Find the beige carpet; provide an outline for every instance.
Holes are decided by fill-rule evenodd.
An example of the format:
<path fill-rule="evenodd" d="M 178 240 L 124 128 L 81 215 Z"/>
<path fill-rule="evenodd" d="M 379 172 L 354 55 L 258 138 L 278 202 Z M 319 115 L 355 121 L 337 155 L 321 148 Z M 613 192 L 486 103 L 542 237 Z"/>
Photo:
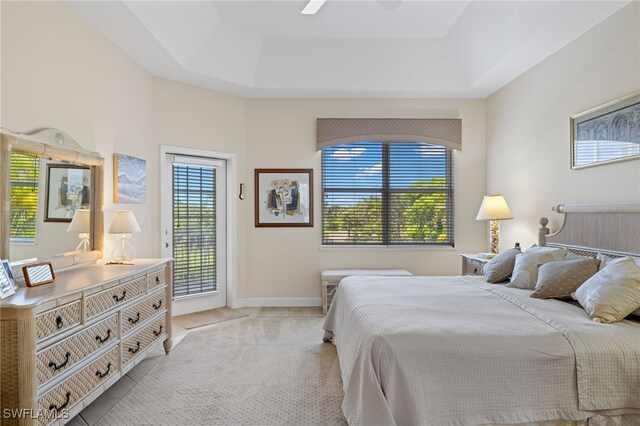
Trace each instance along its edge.
<path fill-rule="evenodd" d="M 242 311 L 229 309 L 228 307 L 221 308 L 198 312 L 174 317 L 172 322 L 176 325 L 187 330 L 207 325 L 244 317 L 248 316 L 248 314 Z"/>
<path fill-rule="evenodd" d="M 205 329 L 191 331 L 178 346 L 134 386 L 132 390 L 101 419 L 100 425 L 134 424 L 215 425 L 346 425 L 341 409 L 343 394 L 335 346 L 321 342 L 323 317 L 309 317 L 314 310 L 303 310 L 299 312 L 290 311 L 287 317 L 270 318 L 256 317 L 260 310 L 250 317 L 221 323 Z M 286 312 L 280 311 L 279 315 L 284 316 Z"/>
<path fill-rule="evenodd" d="M 325 318 L 325 315 L 323 315 L 321 307 L 264 307 L 256 309 L 255 318 Z"/>

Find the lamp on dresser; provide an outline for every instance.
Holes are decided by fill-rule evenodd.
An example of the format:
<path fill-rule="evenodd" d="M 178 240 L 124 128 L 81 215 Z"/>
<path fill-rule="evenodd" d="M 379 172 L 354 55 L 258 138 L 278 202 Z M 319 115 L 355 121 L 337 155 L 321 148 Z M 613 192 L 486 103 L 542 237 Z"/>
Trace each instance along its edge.
<path fill-rule="evenodd" d="M 120 241 L 120 245 L 118 245 L 113 249 L 112 254 L 113 263 L 120 264 L 135 259 L 135 250 L 129 241 L 131 238 L 131 233 L 141 232 L 140 228 L 133 212 L 129 210 L 118 210 L 116 213 L 108 232 L 111 234 L 117 234 L 116 238 Z"/>
<path fill-rule="evenodd" d="M 89 241 L 90 237 L 90 210 L 84 209 L 78 209 L 75 213 L 69 226 L 66 232 L 75 232 L 79 233 L 80 242 L 75 251 L 77 252 L 80 251 L 85 252 L 89 250 L 90 245 Z"/>
<path fill-rule="evenodd" d="M 479 253 L 478 256 L 483 257 L 490 258 L 496 255 L 499 251 L 499 244 L 500 220 L 514 219 L 503 195 L 498 194 L 496 195 L 485 195 L 476 218 L 476 220 L 490 220 L 490 233 L 489 237 L 490 251 L 489 253 Z"/>

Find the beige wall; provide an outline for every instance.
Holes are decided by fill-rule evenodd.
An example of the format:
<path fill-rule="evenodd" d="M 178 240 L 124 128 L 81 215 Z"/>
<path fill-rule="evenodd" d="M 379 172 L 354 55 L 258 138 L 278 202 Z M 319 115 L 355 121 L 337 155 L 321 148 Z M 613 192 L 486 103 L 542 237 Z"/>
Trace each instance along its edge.
<path fill-rule="evenodd" d="M 238 297 L 245 298 L 319 297 L 320 293 L 319 270 L 326 268 L 366 267 L 387 268 L 406 268 L 417 274 L 457 274 L 460 267 L 459 253 L 486 249 L 486 224 L 474 220 L 485 186 L 485 102 L 480 100 L 248 100 L 150 76 L 64 3 L 12 3 L 2 2 L 2 106 L 1 125 L 15 131 L 24 131 L 39 127 L 57 127 L 72 135 L 86 148 L 100 152 L 105 158 L 105 217 L 107 226 L 117 208 L 132 208 L 143 230 L 133 240 L 140 257 L 160 255 L 160 144 L 234 153 L 238 156 L 238 181 L 247 183 L 247 199 L 238 203 Z M 319 117 L 461 117 L 463 121 L 463 152 L 455 154 L 455 249 L 320 249 L 320 154 L 315 151 L 315 119 Z M 310 229 L 255 229 L 253 222 L 253 169 L 260 167 L 312 167 L 315 171 L 315 227 Z M 113 205 L 112 200 L 112 155 L 114 151 L 147 159 L 147 202 L 139 205 Z M 113 237 L 106 236 L 107 251 L 113 247 Z"/>
<path fill-rule="evenodd" d="M 460 260 L 458 253 L 486 250 L 485 223 L 475 221 L 475 215 L 482 199 L 485 185 L 485 121 L 484 100 L 328 100 L 322 99 L 288 100 L 247 100 L 248 149 L 247 162 L 250 173 L 255 168 L 314 168 L 315 224 L 314 228 L 254 228 L 253 215 L 248 215 L 245 224 L 247 229 L 246 254 L 249 267 L 247 271 L 247 293 L 249 297 L 317 297 L 320 293 L 319 270 L 353 268 L 405 268 L 416 274 L 451 275 L 460 273 Z M 322 117 L 402 117 L 463 118 L 463 151 L 454 155 L 455 181 L 455 248 L 412 249 L 392 248 L 359 249 L 347 248 L 321 248 L 321 155 L 315 149 L 315 119 Z M 254 192 L 253 182 L 248 182 L 249 194 Z M 253 202 L 248 199 L 245 203 L 253 209 Z"/>
<path fill-rule="evenodd" d="M 504 193 L 516 219 L 502 222 L 502 246 L 511 246 L 516 240 L 527 246 L 536 241 L 539 216 L 549 216 L 553 229 L 559 229 L 560 217 L 549 210 L 551 206 L 562 203 L 607 203 L 640 202 L 640 160 L 630 161 L 578 170 L 570 170 L 569 129 L 569 117 L 583 111 L 625 95 L 640 90 L 640 3 L 632 3 L 487 99 L 487 193 Z"/>

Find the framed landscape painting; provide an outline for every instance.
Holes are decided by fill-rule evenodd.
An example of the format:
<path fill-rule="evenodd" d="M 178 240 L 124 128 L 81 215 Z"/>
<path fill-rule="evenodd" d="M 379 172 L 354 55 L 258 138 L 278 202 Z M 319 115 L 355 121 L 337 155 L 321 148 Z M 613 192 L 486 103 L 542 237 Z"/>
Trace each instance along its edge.
<path fill-rule="evenodd" d="M 255 227 L 313 227 L 313 169 L 255 169 Z"/>
<path fill-rule="evenodd" d="M 146 200 L 146 160 L 122 154 L 114 153 L 114 157 L 113 161 L 114 167 L 114 203 L 144 203 Z"/>

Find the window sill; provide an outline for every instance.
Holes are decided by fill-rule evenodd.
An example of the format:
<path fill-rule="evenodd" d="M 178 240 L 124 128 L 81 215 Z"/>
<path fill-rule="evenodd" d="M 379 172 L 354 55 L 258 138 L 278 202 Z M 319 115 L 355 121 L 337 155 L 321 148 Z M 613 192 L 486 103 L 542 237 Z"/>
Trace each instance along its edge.
<path fill-rule="evenodd" d="M 434 251 L 457 252 L 456 247 L 446 246 L 434 246 L 412 245 L 394 245 L 390 246 L 368 245 L 343 245 L 339 246 L 329 245 L 321 245 L 319 249 L 321 251 L 327 250 L 328 251 L 338 250 L 359 251 L 377 251 L 382 250 L 405 251 Z"/>

